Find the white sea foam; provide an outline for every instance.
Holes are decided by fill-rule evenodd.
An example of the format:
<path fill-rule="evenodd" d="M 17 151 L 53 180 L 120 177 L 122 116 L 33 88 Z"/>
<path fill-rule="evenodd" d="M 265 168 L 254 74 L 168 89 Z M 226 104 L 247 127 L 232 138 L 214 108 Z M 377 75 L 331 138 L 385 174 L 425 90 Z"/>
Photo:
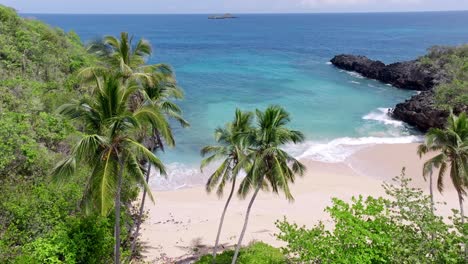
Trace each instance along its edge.
<path fill-rule="evenodd" d="M 402 127 L 404 126 L 404 122 L 393 119 L 389 114 L 390 108 L 378 108 L 377 110 L 373 111 L 366 115 L 362 117 L 365 120 L 373 120 L 386 125 L 391 125 L 397 127 Z"/>
<path fill-rule="evenodd" d="M 400 144 L 416 142 L 422 142 L 422 136 L 403 136 L 401 137 L 362 137 L 356 138 L 348 137 L 338 138 L 328 142 L 324 141 L 307 141 L 303 143 L 295 145 L 288 145 L 284 146 L 285 150 L 298 159 L 305 159 L 329 163 L 335 163 L 346 162 L 347 158 L 351 156 L 358 151 L 373 145 L 380 144 Z M 161 191 L 176 190 L 185 188 L 189 188 L 197 186 L 203 186 L 208 178 L 219 165 L 219 163 L 213 164 L 204 169 L 202 173 L 197 165 L 188 165 L 180 163 L 172 163 L 167 166 L 168 177 L 162 177 L 153 169 L 150 181 L 150 185 L 154 190 Z M 244 174 L 238 177 L 244 177 Z"/>
<path fill-rule="evenodd" d="M 157 171 L 156 173 L 153 167 L 151 177 L 150 184 L 153 189 L 159 191 L 163 191 L 183 189 L 198 186 L 204 185 L 209 177 L 216 169 L 220 164 L 220 162 L 216 162 L 208 166 L 201 171 L 198 165 L 188 165 L 176 162 L 168 164 L 166 167 L 167 175 L 166 177 L 161 176 Z M 242 172 L 239 176 L 240 178 L 245 176 Z"/>
<path fill-rule="evenodd" d="M 180 163 L 175 162 L 168 165 L 166 169 L 168 174 L 166 177 L 160 176 L 153 168 L 151 176 L 150 184 L 154 189 L 159 191 L 174 190 L 193 187 L 202 184 L 206 181 L 207 177 L 206 170 L 204 173 L 200 171 L 200 169 L 194 166 L 190 166 Z"/>
<path fill-rule="evenodd" d="M 366 78 L 360 74 L 356 72 L 350 71 L 345 71 L 346 73 L 355 78 L 362 79 Z"/>
<path fill-rule="evenodd" d="M 360 82 L 354 81 L 350 81 L 350 83 L 357 84 L 362 84 Z"/>
<path fill-rule="evenodd" d="M 334 163 L 344 162 L 349 157 L 353 154 L 362 149 L 377 144 L 400 144 L 416 142 L 419 142 L 423 139 L 419 136 L 405 136 L 401 137 L 366 137 L 354 138 L 348 137 L 340 138 L 327 142 L 318 142 L 310 141 L 300 144 L 299 146 L 293 145 L 286 146 L 286 149 L 292 153 L 297 159 L 308 159 L 321 162 Z"/>
<path fill-rule="evenodd" d="M 328 61 L 329 62 L 326 62 L 327 65 L 331 65 L 332 63 Z"/>

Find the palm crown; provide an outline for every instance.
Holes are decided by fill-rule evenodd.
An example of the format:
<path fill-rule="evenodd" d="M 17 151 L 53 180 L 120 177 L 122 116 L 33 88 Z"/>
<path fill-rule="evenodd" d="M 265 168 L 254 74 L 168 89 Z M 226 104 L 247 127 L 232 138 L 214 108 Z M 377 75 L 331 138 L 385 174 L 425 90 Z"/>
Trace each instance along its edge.
<path fill-rule="evenodd" d="M 234 121 L 227 124 L 224 128 L 218 127 L 215 131 L 215 139 L 218 144 L 204 147 L 201 151 L 202 156 L 210 155 L 202 161 L 201 166 L 202 169 L 216 160 L 224 159 L 220 166 L 217 169 L 209 178 L 206 184 L 206 189 L 209 193 L 218 184 L 217 194 L 221 196 L 226 182 L 237 176 L 238 172 L 242 169 L 245 169 L 245 162 L 243 167 L 237 167 L 239 161 L 246 156 L 247 146 L 240 139 L 239 134 L 247 133 L 251 131 L 252 127 L 252 113 L 248 112 L 242 112 L 241 110 L 237 109 L 235 113 L 235 117 Z"/>
<path fill-rule="evenodd" d="M 242 182 L 238 193 L 243 197 L 247 195 L 251 188 L 268 188 L 269 185 L 274 193 L 278 193 L 281 189 L 288 200 L 293 200 L 288 184 L 290 182 L 294 182 L 296 174 L 302 176 L 306 168 L 297 160 L 281 148 L 281 145 L 289 143 L 299 143 L 303 141 L 304 137 L 302 133 L 298 131 L 288 129 L 286 126 L 290 121 L 290 116 L 284 109 L 278 106 L 270 106 L 263 112 L 256 110 L 257 122 L 257 128 L 250 133 L 242 136 L 243 140 L 247 142 L 252 151 L 246 158 L 253 164 Z"/>
<path fill-rule="evenodd" d="M 453 184 L 458 193 L 462 195 L 466 195 L 465 189 L 468 185 L 468 119 L 465 113 L 460 114 L 458 117 L 452 114 L 451 112 L 446 129 L 433 128 L 427 133 L 425 143 L 420 145 L 417 152 L 421 155 L 425 154 L 431 151 L 439 151 L 440 153 L 427 161 L 424 165 L 424 175 L 429 174 L 433 168 L 439 168 L 439 171 L 437 183 L 439 191 L 443 191 L 443 179 L 447 170 L 450 169 L 450 177 Z"/>
<path fill-rule="evenodd" d="M 146 148 L 135 140 L 135 134 L 145 122 L 155 123 L 167 129 L 168 125 L 163 115 L 154 108 L 143 106 L 133 112 L 128 111 L 128 100 L 135 88 L 126 86 L 111 77 L 104 77 L 99 83 L 95 96 L 85 102 L 76 102 L 62 106 L 58 111 L 75 119 L 80 119 L 84 122 L 86 130 L 81 139 L 74 148 L 70 156 L 55 167 L 53 173 L 57 179 L 69 176 L 75 172 L 77 162 L 84 162 L 90 165 L 92 169 L 92 174 L 89 179 L 84 197 L 85 207 L 89 211 L 96 210 L 105 216 L 113 207 L 113 198 L 115 194 L 118 172 L 118 168 L 124 168 L 129 180 L 135 181 L 142 184 L 148 191 L 148 187 L 144 178 L 144 171 L 141 167 L 139 161 L 142 157 L 148 160 L 165 175 L 164 166 L 158 158 Z"/>

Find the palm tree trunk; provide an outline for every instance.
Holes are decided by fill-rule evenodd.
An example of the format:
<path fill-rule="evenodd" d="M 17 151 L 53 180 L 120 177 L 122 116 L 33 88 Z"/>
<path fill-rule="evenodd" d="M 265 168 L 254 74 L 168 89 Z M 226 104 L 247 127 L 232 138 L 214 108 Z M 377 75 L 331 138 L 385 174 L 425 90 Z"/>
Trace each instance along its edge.
<path fill-rule="evenodd" d="M 233 180 L 231 190 L 228 198 L 225 205 L 221 216 L 220 223 L 218 229 L 217 235 L 215 243 L 213 250 L 213 259 L 212 263 L 214 264 L 215 263 L 217 250 L 218 245 L 221 232 L 224 220 L 225 214 L 226 212 L 232 197 L 234 192 L 236 181 L 236 177 L 233 177 Z"/>
<path fill-rule="evenodd" d="M 460 207 L 461 221 L 462 228 L 464 226 L 465 220 L 463 205 L 463 200 L 462 193 L 460 192 L 458 192 L 459 203 Z M 468 248 L 466 242 L 463 243 L 464 251 L 464 255 L 466 261 L 468 258 Z"/>
<path fill-rule="evenodd" d="M 142 222 L 142 219 L 144 211 L 145 200 L 147 192 L 146 188 L 144 188 L 140 207 L 136 225 L 136 229 L 133 236 L 134 237 L 132 242 L 131 251 L 131 255 L 132 257 L 135 252 L 136 244 L 138 239 L 140 227 Z M 152 163 L 148 162 L 146 173 L 146 183 L 150 182 L 149 181 L 149 177 L 151 172 L 151 164 Z"/>
<path fill-rule="evenodd" d="M 121 189 L 123 173 L 124 165 L 124 157 L 121 157 L 119 161 L 119 165 L 120 165 L 118 177 L 117 189 L 115 197 L 115 219 L 114 234 L 115 238 L 114 255 L 114 263 L 116 264 L 120 264 L 120 216 L 121 198 L 120 200 L 121 193 Z"/>
<path fill-rule="evenodd" d="M 464 215 L 463 200 L 462 194 L 459 191 L 458 194 L 460 208 L 461 220 L 462 226 L 464 223 L 465 217 Z"/>
<path fill-rule="evenodd" d="M 249 203 L 246 214 L 243 228 L 241 234 L 239 238 L 238 243 L 236 246 L 235 252 L 232 260 L 232 264 L 234 264 L 236 263 L 239 252 L 243 238 L 244 237 L 248 222 L 249 218 L 250 211 L 254 201 L 260 189 L 261 185 L 259 184 L 256 189 Z"/>
<path fill-rule="evenodd" d="M 144 209 L 146 195 L 147 193 L 146 189 L 144 189 L 143 192 L 139 213 L 136 225 L 136 229 L 134 235 L 134 240 L 132 241 L 131 250 L 131 254 L 130 258 L 132 257 L 135 252 L 136 244 L 138 239 L 140 227 L 141 226 Z M 164 151 L 164 147 L 158 131 L 155 129 L 153 129 L 153 134 L 156 135 L 157 147 Z M 146 182 L 148 185 L 151 171 L 151 164 L 148 160 L 148 165 L 146 172 Z M 154 145 L 150 147 L 150 152 L 154 152 L 156 148 Z"/>
<path fill-rule="evenodd" d="M 431 203 L 431 211 L 433 215 L 435 210 L 435 209 L 433 190 L 433 174 L 431 170 L 429 177 L 429 185 L 430 185 L 429 187 Z"/>

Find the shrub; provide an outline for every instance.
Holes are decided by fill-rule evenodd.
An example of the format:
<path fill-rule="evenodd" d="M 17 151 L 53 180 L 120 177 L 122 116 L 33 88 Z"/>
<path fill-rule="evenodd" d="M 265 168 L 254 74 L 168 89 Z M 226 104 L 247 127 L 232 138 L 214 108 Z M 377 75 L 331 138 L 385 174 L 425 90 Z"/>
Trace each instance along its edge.
<path fill-rule="evenodd" d="M 104 263 L 109 263 L 113 259 L 111 254 L 113 247 L 112 224 L 110 224 L 106 218 L 95 216 L 90 217 L 71 217 L 65 222 L 56 227 L 52 232 L 48 233 L 46 237 L 37 239 L 30 243 L 24 246 L 23 254 L 15 261 L 19 263 L 87 263 L 91 264 Z"/>
<path fill-rule="evenodd" d="M 330 214 L 334 222 L 334 229 L 327 229 L 321 222 L 310 229 L 291 224 L 285 219 L 276 223 L 280 231 L 277 237 L 287 243 L 286 247 L 282 248 L 283 253 L 288 256 L 291 262 L 298 263 L 430 263 L 464 263 L 462 248 L 463 239 L 467 234 L 467 223 L 463 228 L 456 214 L 451 224 L 445 223 L 443 218 L 432 214 L 430 198 L 417 189 L 408 187 L 410 180 L 403 175 L 394 179 L 398 185 L 383 185 L 390 199 L 364 197 L 353 198 L 351 204 L 335 198 L 331 207 L 327 207 L 326 211 Z"/>
<path fill-rule="evenodd" d="M 274 264 L 287 263 L 285 258 L 279 249 L 273 247 L 262 242 L 256 242 L 240 250 L 239 257 L 237 263 L 240 264 Z M 234 250 L 228 250 L 216 256 L 216 264 L 230 264 L 232 260 L 234 254 Z M 195 264 L 212 264 L 212 255 L 210 254 L 202 257 Z"/>

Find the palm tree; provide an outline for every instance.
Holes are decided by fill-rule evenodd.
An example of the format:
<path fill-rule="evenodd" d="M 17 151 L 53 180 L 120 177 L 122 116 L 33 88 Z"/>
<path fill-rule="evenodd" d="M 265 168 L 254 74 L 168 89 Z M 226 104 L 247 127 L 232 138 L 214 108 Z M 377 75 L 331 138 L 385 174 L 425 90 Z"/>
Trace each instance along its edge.
<path fill-rule="evenodd" d="M 115 208 L 115 224 L 114 228 L 115 242 L 114 255 L 115 263 L 120 263 L 120 216 L 122 180 L 126 180 L 143 185 L 146 190 L 151 194 L 144 176 L 144 170 L 141 166 L 139 160 L 146 159 L 156 167 L 161 174 L 165 174 L 165 168 L 161 161 L 150 151 L 144 146 L 135 140 L 135 136 L 141 128 L 143 123 L 150 122 L 158 125 L 164 133 L 168 133 L 169 125 L 159 109 L 149 106 L 143 106 L 133 111 L 128 110 L 128 100 L 138 87 L 124 85 L 114 76 L 103 75 L 105 76 L 96 80 L 97 86 L 92 98 L 60 106 L 59 112 L 72 118 L 82 120 L 85 126 L 82 138 L 73 149 L 71 155 L 61 162 L 54 168 L 53 173 L 56 179 L 63 179 L 74 174 L 76 170 L 76 164 L 81 162 L 90 166 L 92 171 L 88 178 L 83 199 L 83 203 L 86 214 L 96 210 L 102 215 L 108 215 L 111 209 Z"/>
<path fill-rule="evenodd" d="M 443 180 L 446 172 L 450 167 L 450 178 L 457 192 L 460 208 L 461 220 L 462 224 L 464 223 L 463 196 L 465 196 L 468 185 L 468 117 L 464 112 L 457 117 L 452 112 L 448 119 L 447 127 L 444 129 L 432 128 L 426 135 L 425 143 L 419 146 L 418 151 L 421 155 L 434 151 L 440 153 L 435 156 L 424 163 L 423 172 L 424 176 L 431 173 L 434 168 L 438 168 L 439 172 L 437 182 L 438 191 L 443 192 Z"/>
<path fill-rule="evenodd" d="M 140 106 L 144 105 L 158 108 L 165 116 L 176 120 L 184 127 L 189 126 L 188 122 L 182 117 L 182 112 L 179 106 L 171 100 L 175 100 L 184 99 L 183 91 L 177 86 L 173 71 L 170 66 L 161 63 L 157 64 L 147 65 L 147 59 L 152 55 L 152 48 L 150 44 L 147 40 L 141 39 L 135 44 L 133 42 L 133 37 L 129 37 L 128 33 L 122 32 L 119 38 L 112 36 L 105 36 L 103 39 L 95 41 L 89 45 L 88 50 L 101 59 L 102 64 L 97 66 L 88 67 L 81 70 L 80 74 L 85 80 L 92 81 L 103 74 L 112 74 L 120 79 L 124 83 L 132 82 L 139 84 L 139 89 L 131 95 L 129 107 L 133 111 Z M 153 153 L 157 149 L 164 151 L 163 139 L 168 146 L 173 147 L 175 143 L 172 133 L 170 129 L 165 133 L 155 124 L 149 124 L 149 128 L 142 129 L 139 140 Z M 134 253 L 143 215 L 146 196 L 146 190 L 144 188 L 138 217 L 135 222 L 135 230 L 131 247 L 131 256 Z M 151 172 L 151 164 L 147 162 L 146 175 L 146 182 L 148 183 Z"/>
<path fill-rule="evenodd" d="M 201 164 L 201 169 L 217 160 L 223 159 L 223 162 L 209 178 L 206 184 L 206 190 L 209 194 L 217 185 L 217 193 L 220 198 L 223 193 L 225 185 L 228 181 L 231 181 L 231 189 L 223 210 L 220 221 L 213 251 L 213 263 L 215 262 L 217 249 L 225 215 L 235 189 L 237 176 L 241 169 L 246 169 L 245 162 L 242 168 L 238 167 L 239 161 L 245 157 L 247 153 L 247 147 L 240 139 L 239 134 L 247 133 L 251 131 L 252 127 L 252 113 L 246 112 L 236 109 L 234 121 L 226 124 L 224 128 L 219 127 L 215 131 L 215 139 L 218 145 L 206 146 L 200 151 L 202 156 L 211 155 L 204 159 Z"/>
<path fill-rule="evenodd" d="M 148 65 L 146 64 L 147 60 L 152 54 L 152 49 L 151 45 L 146 39 L 139 39 L 135 45 L 133 41 L 133 37 L 129 36 L 127 32 L 121 32 L 120 38 L 112 36 L 106 36 L 102 39 L 92 42 L 88 47 L 88 51 L 98 57 L 101 63 L 100 65 L 83 68 L 79 73 L 86 80 L 95 80 L 95 75 L 100 75 L 111 72 L 114 75 L 119 77 L 124 82 L 131 80 L 137 80 L 144 83 L 152 83 L 155 76 L 173 76 L 172 68 L 164 63 Z"/>
<path fill-rule="evenodd" d="M 183 91 L 177 86 L 175 80 L 172 78 L 158 75 L 154 78 L 163 78 L 156 81 L 151 85 L 148 84 L 144 85 L 143 96 L 143 101 L 139 104 L 158 108 L 168 118 L 176 120 L 183 127 L 188 127 L 189 123 L 182 117 L 182 109 L 172 100 L 180 100 L 184 98 Z M 160 130 L 156 124 L 151 124 L 151 136 L 149 136 L 144 132 L 142 136 L 142 140 L 147 148 L 152 152 L 154 152 L 158 149 L 164 152 L 164 142 L 171 147 L 175 146 L 175 141 L 173 137 L 172 132 L 166 135 L 161 134 Z M 146 189 L 143 189 L 142 199 L 140 205 L 138 217 L 136 220 L 136 224 L 131 247 L 131 253 L 134 254 L 144 211 L 146 196 Z M 145 179 L 148 184 L 149 181 L 149 177 L 151 173 L 151 163 L 147 162 L 146 174 Z"/>
<path fill-rule="evenodd" d="M 256 110 L 257 126 L 252 132 L 241 137 L 251 146 L 251 153 L 243 160 L 248 160 L 252 163 L 248 171 L 246 176 L 241 183 L 238 193 L 241 197 L 245 197 L 252 188 L 254 192 L 247 209 L 243 228 L 236 247 L 232 263 L 236 263 L 237 258 L 247 226 L 251 209 L 254 202 L 260 189 L 268 190 L 270 186 L 274 193 L 283 192 L 289 201 L 294 200 L 289 188 L 289 182 L 294 183 L 296 174 L 302 176 L 305 170 L 305 166 L 281 148 L 282 145 L 289 143 L 299 143 L 303 141 L 304 137 L 302 133 L 298 131 L 288 129 L 286 126 L 290 121 L 290 115 L 282 108 L 278 106 L 270 106 L 263 112 Z"/>

